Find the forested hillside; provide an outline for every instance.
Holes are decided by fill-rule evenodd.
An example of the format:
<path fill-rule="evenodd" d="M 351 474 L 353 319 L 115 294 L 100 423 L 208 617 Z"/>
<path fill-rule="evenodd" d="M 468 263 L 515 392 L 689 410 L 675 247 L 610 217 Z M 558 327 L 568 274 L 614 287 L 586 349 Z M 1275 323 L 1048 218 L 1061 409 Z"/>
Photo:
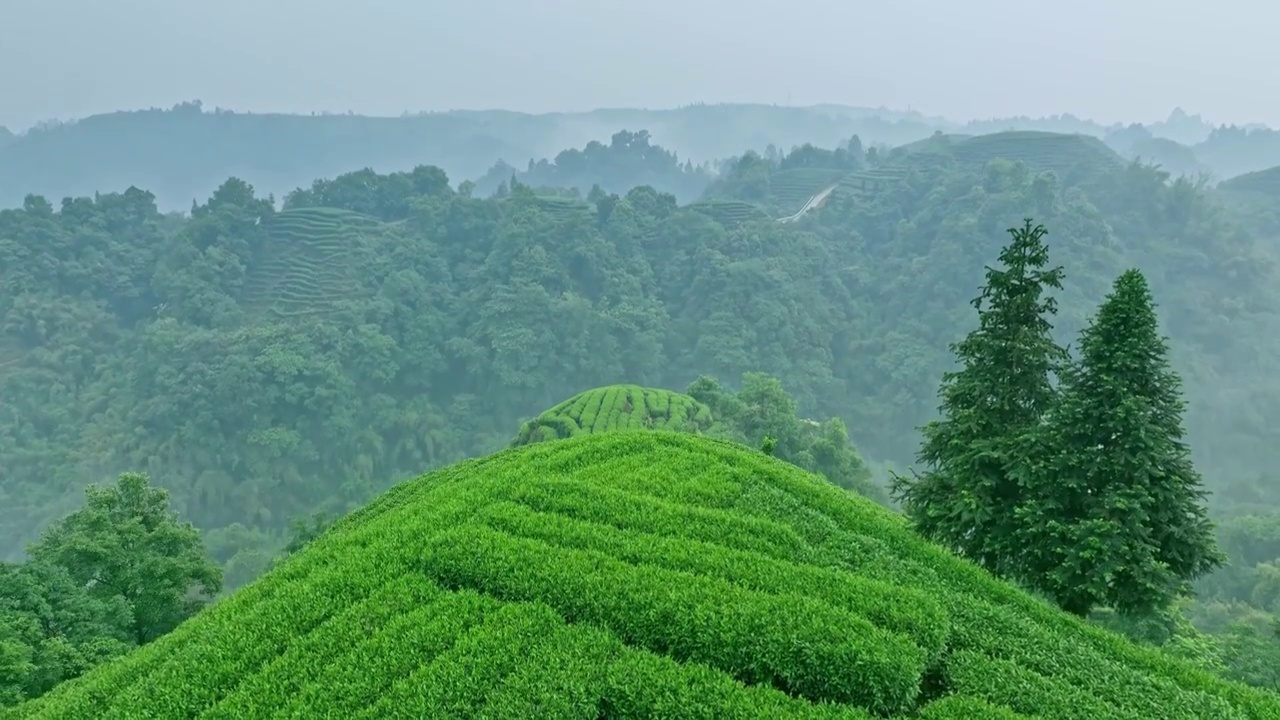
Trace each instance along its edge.
<path fill-rule="evenodd" d="M 1253 501 L 1251 482 L 1274 466 L 1277 454 L 1264 429 L 1279 389 L 1266 366 L 1279 325 L 1270 239 L 1237 224 L 1203 187 L 1106 154 L 1081 138 L 1011 134 L 959 140 L 888 153 L 804 148 L 775 160 L 748 153 L 708 192 L 721 201 L 681 208 L 672 197 L 641 186 L 621 196 L 597 193 L 589 200 L 540 195 L 519 183 L 504 198 L 480 199 L 452 189 L 443 171 L 423 166 L 405 174 L 350 173 L 289 194 L 281 211 L 233 178 L 185 218 L 159 214 L 150 193 L 136 189 L 53 204 L 35 195 L 0 217 L 5 333 L 0 349 L 6 494 L 3 546 L 12 554 L 37 526 L 71 509 L 84 482 L 144 469 L 173 491 L 177 508 L 199 525 L 281 528 L 291 515 L 358 502 L 396 477 L 501 446 L 523 419 L 586 387 L 626 381 L 679 390 L 703 374 L 729 382 L 755 370 L 777 376 L 809 417 L 841 417 L 858 447 L 875 460 L 909 461 L 917 443 L 914 428 L 934 414 L 936 377 L 950 365 L 946 346 L 967 328 L 966 305 L 1005 225 L 1028 213 L 1050 226 L 1053 251 L 1068 269 L 1058 333 L 1070 340 L 1119 269 L 1135 264 L 1148 273 L 1187 385 L 1193 446 L 1219 501 Z M 830 184 L 837 187 L 819 208 L 788 224 L 773 221 Z M 736 202 L 764 219 L 711 211 Z"/>
<path fill-rule="evenodd" d="M 139 470 L 168 491 L 171 508 L 196 525 L 232 588 L 264 570 L 298 516 L 346 513 L 401 478 L 508 446 L 526 422 L 585 390 L 621 383 L 684 392 L 726 424 L 723 435 L 758 447 L 768 437 L 778 456 L 869 494 L 863 464 L 910 464 L 921 442 L 918 427 L 936 415 L 938 378 L 955 364 L 950 349 L 975 323 L 969 304 L 1010 227 L 1029 215 L 1048 227 L 1053 259 L 1066 268 L 1054 334 L 1064 345 L 1075 339 L 1122 270 L 1137 266 L 1146 275 L 1190 406 L 1185 424 L 1233 565 L 1213 578 L 1192 614 L 1199 623 L 1240 630 L 1238 675 L 1266 684 L 1264 628 L 1276 607 L 1274 524 L 1263 512 L 1280 506 L 1280 486 L 1273 478 L 1280 452 L 1269 436 L 1280 395 L 1272 364 L 1280 339 L 1280 283 L 1269 185 L 1217 189 L 1124 159 L 1095 138 L 1023 131 L 978 135 L 936 135 L 897 149 L 865 148 L 860 137 L 732 158 L 696 203 L 646 186 L 572 193 L 507 178 L 504 192 L 488 198 L 431 165 L 383 175 L 367 169 L 307 182 L 277 203 L 241 179 L 229 178 L 186 214 L 160 213 L 155 195 L 136 187 L 55 202 L 35 194 L 0 219 L 0 551 L 16 560 L 41 528 L 81 506 L 84 484 Z M 618 164 L 612 176 L 562 174 L 560 160 L 525 172 L 550 185 L 567 177 L 623 187 L 646 163 Z M 644 159 L 686 172 L 644 134 Z M 587 146 L 576 159 L 618 157 Z M 1177 626 L 1149 632 L 1192 639 Z"/>
<path fill-rule="evenodd" d="M 319 177 L 330 177 L 365 166 L 382 173 L 409 170 L 423 164 L 443 168 L 455 182 L 476 180 L 486 194 L 515 170 L 536 172 L 523 180 L 533 185 L 573 183 L 585 196 L 600 168 L 588 172 L 559 162 L 562 150 L 608 144 L 618 129 L 649 132 L 657 143 L 697 169 L 752 148 L 765 155 L 770 147 L 785 150 L 806 143 L 832 148 L 857 134 L 867 146 L 896 146 L 927 138 L 934 133 L 982 135 L 1013 130 L 1079 134 L 1104 139 L 1127 158 L 1159 163 L 1176 175 L 1204 170 L 1222 179 L 1280 164 L 1280 133 L 1264 128 L 1216 127 L 1176 109 L 1167 120 L 1144 126 L 1106 126 L 1068 114 L 1042 118 L 1019 117 L 960 122 L 908 112 L 830 105 L 799 107 L 742 104 L 696 105 L 667 110 L 617 109 L 535 115 L 501 110 L 436 112 L 386 117 L 328 114 L 304 116 L 231 112 L 192 101 L 164 110 L 155 108 L 98 115 L 71 122 L 48 121 L 8 139 L 0 129 L 0 208 L 17 207 L 28 192 L 55 199 L 118 191 L 132 185 L 152 191 L 161 211 L 184 210 L 207 197 L 230 175 L 254 185 L 261 196 L 280 196 Z M 649 177 L 634 175 L 631 185 L 652 184 L 687 201 L 695 198 L 699 172 L 664 185 Z M 609 181 L 596 180 L 612 191 Z"/>

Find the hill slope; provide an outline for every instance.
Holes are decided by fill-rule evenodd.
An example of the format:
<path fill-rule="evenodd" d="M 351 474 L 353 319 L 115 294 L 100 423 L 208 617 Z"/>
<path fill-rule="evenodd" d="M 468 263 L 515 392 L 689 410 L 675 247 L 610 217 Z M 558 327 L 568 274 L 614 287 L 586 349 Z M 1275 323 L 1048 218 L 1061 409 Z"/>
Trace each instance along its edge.
<path fill-rule="evenodd" d="M 288 318 L 331 311 L 360 291 L 360 280 L 355 264 L 358 253 L 367 252 L 367 236 L 381 231 L 382 224 L 377 219 L 349 211 L 321 207 L 285 209 L 275 214 L 268 224 L 268 240 L 259 250 L 247 271 L 242 300 L 247 310 L 256 317 Z"/>
<path fill-rule="evenodd" d="M 1217 186 L 1220 191 L 1257 193 L 1271 196 L 1280 196 L 1280 166 L 1244 174 L 1223 181 Z"/>
<path fill-rule="evenodd" d="M 751 717 L 839 718 L 898 717 L 957 718 L 1278 718 L 1280 698 L 1217 680 L 1061 614 L 916 538 L 895 515 L 744 447 L 673 432 L 619 432 L 530 445 L 447 468 L 400 485 L 342 522 L 275 570 L 153 644 L 2 716 L 39 718 L 450 717 L 524 718 Z"/>
<path fill-rule="evenodd" d="M 614 385 L 585 391 L 559 403 L 523 425 L 513 445 L 517 446 L 556 439 L 562 439 L 585 433 L 611 432 L 629 429 L 659 429 L 694 432 L 707 429 L 712 423 L 711 413 L 705 405 L 686 395 L 665 390 L 626 385 Z"/>

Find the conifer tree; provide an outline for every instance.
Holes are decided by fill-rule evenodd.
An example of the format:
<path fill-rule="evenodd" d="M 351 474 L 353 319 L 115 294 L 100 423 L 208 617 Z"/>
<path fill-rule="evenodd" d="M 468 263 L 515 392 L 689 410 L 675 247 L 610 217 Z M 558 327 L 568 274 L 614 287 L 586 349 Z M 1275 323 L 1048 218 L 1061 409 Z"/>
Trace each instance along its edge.
<path fill-rule="evenodd" d="M 1006 574 L 1015 568 L 1020 541 L 1014 524 L 1020 484 L 1011 472 L 1023 435 L 1038 427 L 1042 415 L 1056 398 L 1050 377 L 1067 359 L 1066 351 L 1053 342 L 1049 317 L 1056 313 L 1056 302 L 1045 290 L 1061 288 L 1062 268 L 1045 269 L 1049 250 L 1042 240 L 1048 230 L 1028 219 L 1021 228 L 1010 228 L 1011 240 L 998 257 L 1003 269 L 986 268 L 986 284 L 972 304 L 979 311 L 979 327 L 951 348 L 961 362 L 961 369 L 944 375 L 940 393 L 942 418 L 922 428 L 924 438 L 916 459 L 927 467 L 925 473 L 908 478 L 894 475 L 892 492 L 921 533 L 997 573 Z"/>
<path fill-rule="evenodd" d="M 1137 269 L 1122 274 L 1080 339 L 1080 359 L 1063 375 L 1061 400 L 1047 416 L 1039 451 L 1044 459 L 1029 477 L 1018 519 L 1024 530 L 1023 581 L 1053 597 L 1064 609 L 1082 616 L 1100 604 L 1126 614 L 1143 613 L 1163 608 L 1195 579 L 1223 564 L 1204 505 L 1205 494 L 1183 438 L 1181 380 L 1168 364 L 1166 340 L 1159 335 L 1157 319 L 1146 279 Z"/>

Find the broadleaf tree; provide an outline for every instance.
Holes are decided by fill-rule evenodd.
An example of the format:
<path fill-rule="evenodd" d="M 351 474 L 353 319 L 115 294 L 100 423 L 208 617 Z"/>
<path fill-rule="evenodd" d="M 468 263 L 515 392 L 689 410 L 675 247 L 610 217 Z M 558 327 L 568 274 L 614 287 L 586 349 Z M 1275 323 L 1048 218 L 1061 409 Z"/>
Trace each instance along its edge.
<path fill-rule="evenodd" d="M 170 509 L 167 490 L 151 485 L 147 475 L 125 472 L 111 485 L 87 487 L 85 506 L 49 527 L 40 540 L 29 548 L 30 561 L 64 567 L 76 584 L 90 588 L 91 595 L 105 600 L 122 599 L 129 611 L 127 634 L 133 642 L 142 645 L 168 632 L 197 611 L 221 588 L 222 570 L 207 557 L 198 531 L 191 523 L 180 522 Z"/>
<path fill-rule="evenodd" d="M 1026 583 L 1053 597 L 1064 609 L 1082 616 L 1100 604 L 1131 615 L 1159 610 L 1189 589 L 1188 583 L 1221 566 L 1225 559 L 1216 547 L 1213 524 L 1208 519 L 1202 483 L 1183 438 L 1181 379 L 1168 363 L 1166 340 L 1160 335 L 1153 300 L 1144 275 L 1136 269 L 1124 272 L 1079 338 L 1079 359 L 1063 374 L 1060 400 L 1048 415 L 1036 444 L 1036 467 L 1026 474 L 1018 516 L 1025 540 L 1021 575 Z"/>
<path fill-rule="evenodd" d="M 922 427 L 923 439 L 916 459 L 926 466 L 924 473 L 906 477 L 894 474 L 891 493 L 924 536 L 952 549 L 1000 575 L 1016 570 L 1020 541 L 1014 515 L 1020 485 L 1011 472 L 1024 435 L 1034 430 L 1056 397 L 1051 377 L 1068 359 L 1067 351 L 1053 341 L 1050 317 L 1057 313 L 1056 301 L 1046 291 L 1061 288 L 1062 267 L 1047 267 L 1049 255 L 1044 239 L 1048 229 L 1027 219 L 1022 226 L 1009 229 L 1010 240 L 999 255 L 1000 269 L 986 267 L 986 283 L 972 303 L 979 315 L 979 326 L 951 348 L 963 367 L 944 374 L 940 390 L 942 418 Z"/>

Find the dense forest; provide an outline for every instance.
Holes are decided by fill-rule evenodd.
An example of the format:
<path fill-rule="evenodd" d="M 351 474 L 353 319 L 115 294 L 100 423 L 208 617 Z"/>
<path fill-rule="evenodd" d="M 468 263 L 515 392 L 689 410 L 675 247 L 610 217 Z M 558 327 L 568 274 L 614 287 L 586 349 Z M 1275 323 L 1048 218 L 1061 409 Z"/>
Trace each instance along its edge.
<path fill-rule="evenodd" d="M 138 187 L 55 200 L 33 193 L 0 217 L 0 549 L 15 601 L 0 614 L 0 700 L 41 694 L 61 680 L 169 630 L 219 592 L 235 590 L 400 479 L 512 445 L 525 423 L 583 390 L 624 383 L 683 392 L 721 419 L 719 435 L 757 447 L 886 503 L 887 477 L 917 462 L 922 426 L 939 415 L 939 378 L 956 367 L 951 347 L 978 324 L 970 302 L 1013 226 L 1029 216 L 1045 226 L 1053 262 L 1065 268 L 1051 338 L 1071 351 L 1124 271 L 1140 268 L 1188 405 L 1184 423 L 1195 464 L 1203 476 L 1225 566 L 1196 581 L 1197 596 L 1136 619 L 1099 610 L 1092 619 L 1250 684 L 1280 689 L 1280 484 L 1273 478 L 1280 452 L 1269 436 L 1280 398 L 1271 363 L 1280 334 L 1280 195 L 1264 171 L 1214 186 L 1127 157 L 1099 138 L 1032 131 L 945 134 L 928 129 L 896 149 L 846 134 L 825 143 L 749 151 L 710 166 L 683 161 L 641 132 L 625 131 L 518 171 L 501 165 L 478 182 L 453 180 L 437 165 L 387 173 L 366 169 L 314 181 L 276 198 L 233 176 L 184 213 L 163 212 L 155 194 Z M 104 517 L 150 538 L 149 555 L 103 531 Z M 156 598 L 114 592 L 102 567 L 154 590 Z M 1236 131 L 1217 130 L 1196 146 L 1197 163 L 1225 162 L 1206 149 Z M 49 145 L 79 125 L 36 133 Z M 195 109 L 202 122 L 233 122 Z M 0 152 L 33 147 L 28 136 Z M 30 186 L 62 182 L 33 174 Z"/>

